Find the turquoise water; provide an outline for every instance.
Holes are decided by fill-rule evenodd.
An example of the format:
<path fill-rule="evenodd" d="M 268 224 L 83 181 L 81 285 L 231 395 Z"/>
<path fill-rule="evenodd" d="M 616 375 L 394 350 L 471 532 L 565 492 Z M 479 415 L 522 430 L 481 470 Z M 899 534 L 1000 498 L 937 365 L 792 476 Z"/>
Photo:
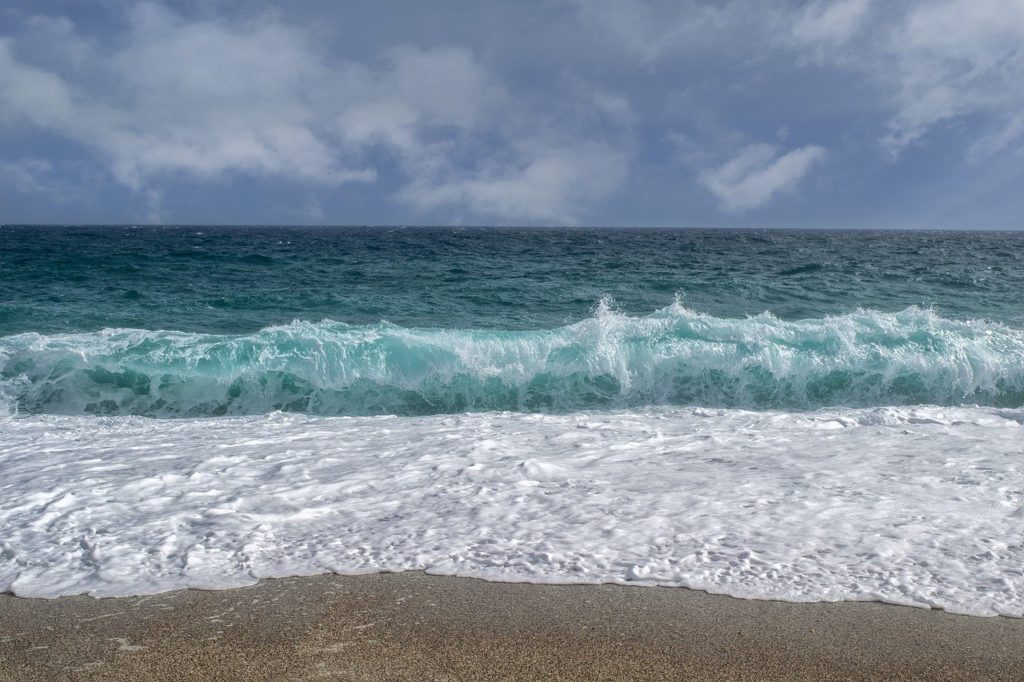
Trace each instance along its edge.
<path fill-rule="evenodd" d="M 121 414 L 173 417 L 294 411 L 321 414 L 425 414 L 493 410 L 561 412 L 585 409 L 681 405 L 798 409 L 838 406 L 938 404 L 1024 406 L 1024 233 L 845 232 L 569 229 L 0 227 L 0 401 L 16 413 Z"/>

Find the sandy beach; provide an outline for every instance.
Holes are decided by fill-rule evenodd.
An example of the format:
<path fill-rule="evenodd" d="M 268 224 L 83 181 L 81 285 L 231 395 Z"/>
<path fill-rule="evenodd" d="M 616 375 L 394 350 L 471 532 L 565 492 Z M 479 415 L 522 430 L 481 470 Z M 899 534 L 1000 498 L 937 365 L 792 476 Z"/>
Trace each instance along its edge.
<path fill-rule="evenodd" d="M 326 575 L 263 581 L 251 588 L 220 591 L 189 590 L 144 597 L 97 599 L 82 596 L 41 601 L 0 595 L 0 679 L 29 680 L 437 679 L 880 679 L 1021 679 L 1024 675 L 1024 620 L 974 617 L 875 603 L 792 603 L 741 600 L 679 588 L 506 584 L 412 573 L 353 576 Z"/>

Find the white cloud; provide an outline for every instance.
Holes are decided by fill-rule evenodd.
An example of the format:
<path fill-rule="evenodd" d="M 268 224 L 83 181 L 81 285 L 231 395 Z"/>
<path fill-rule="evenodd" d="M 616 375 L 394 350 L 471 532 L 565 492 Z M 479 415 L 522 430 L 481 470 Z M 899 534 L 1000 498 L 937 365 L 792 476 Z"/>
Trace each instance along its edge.
<path fill-rule="evenodd" d="M 779 156 L 776 146 L 761 143 L 744 147 L 736 157 L 721 165 L 701 172 L 698 179 L 719 201 L 723 211 L 734 213 L 746 212 L 763 206 L 779 193 L 793 191 L 811 169 L 826 157 L 826 149 L 812 144 Z"/>
<path fill-rule="evenodd" d="M 396 196 L 416 208 L 467 211 L 500 219 L 562 222 L 574 218 L 586 203 L 613 191 L 622 180 L 625 155 L 613 149 L 605 158 L 618 164 L 613 171 L 598 171 L 589 166 L 609 143 L 591 144 L 571 124 L 550 116 L 541 121 L 465 48 L 449 45 L 424 48 L 401 46 L 383 50 L 378 61 L 339 59 L 319 50 L 316 34 L 268 15 L 237 22 L 215 19 L 189 20 L 159 4 L 146 2 L 132 6 L 126 30 L 102 49 L 94 49 L 66 18 L 34 18 L 21 40 L 0 39 L 0 124 L 33 126 L 63 136 L 96 153 L 116 180 L 146 196 L 155 216 L 160 211 L 162 183 L 170 176 L 216 181 L 239 174 L 278 178 L 325 187 L 375 180 L 382 151 L 397 160 L 406 185 Z M 628 105 L 609 95 L 600 101 L 587 99 L 590 108 L 624 117 Z M 63 36 L 45 53 L 47 41 L 31 43 L 26 36 Z"/>
<path fill-rule="evenodd" d="M 179 171 L 208 179 L 228 172 L 284 176 L 328 184 L 374 179 L 372 171 L 342 165 L 321 132 L 311 98 L 314 85 L 327 77 L 315 57 L 305 48 L 306 36 L 294 29 L 261 22 L 236 28 L 215 22 L 186 22 L 157 5 L 140 4 L 131 12 L 132 28 L 121 46 L 85 64 L 86 84 L 16 61 L 9 41 L 0 46 L 0 83 L 5 84 L 2 110 L 8 120 L 20 118 L 72 139 L 101 153 L 118 181 L 137 189 L 158 175 Z M 94 85 L 100 81 L 110 84 L 105 90 Z"/>
<path fill-rule="evenodd" d="M 594 107 L 610 120 L 627 129 L 635 123 L 636 116 L 631 103 L 626 97 L 605 91 L 595 89 L 590 92 L 590 100 Z"/>
<path fill-rule="evenodd" d="M 502 105 L 509 95 L 477 62 L 468 50 L 452 46 L 443 46 L 431 49 L 404 47 L 388 50 L 383 68 L 372 72 L 357 101 L 346 106 L 338 119 L 340 135 L 348 142 L 356 146 L 372 144 L 387 144 L 406 157 L 417 157 L 424 153 L 432 133 L 450 139 L 494 123 Z"/>
<path fill-rule="evenodd" d="M 623 181 L 628 158 L 608 145 L 583 143 L 576 146 L 553 148 L 538 154 L 531 154 L 512 167 L 505 166 L 468 177 L 457 177 L 437 182 L 416 181 L 403 192 L 403 199 L 424 209 L 443 206 L 465 206 L 478 214 L 536 223 L 549 222 L 574 225 L 578 220 L 575 210 L 588 202 L 600 198 L 617 187 Z"/>
<path fill-rule="evenodd" d="M 69 87 L 60 77 L 46 71 L 19 63 L 13 56 L 10 40 L 0 38 L 0 114 L 3 120 L 11 121 L 22 117 L 41 127 L 61 127 L 72 119 L 76 111 Z"/>
<path fill-rule="evenodd" d="M 923 137 L 938 123 L 961 116 L 979 113 L 1005 120 L 1014 117 L 1024 106 L 1024 3 L 1020 0 L 947 0 L 916 6 L 890 38 L 890 50 L 895 59 L 895 101 L 897 110 L 883 143 L 894 153 L 898 153 L 909 144 Z"/>
<path fill-rule="evenodd" d="M 385 97 L 380 99 L 355 104 L 341 114 L 339 118 L 340 133 L 342 137 L 357 147 L 375 143 L 386 143 L 401 149 L 412 149 L 418 145 L 416 127 L 420 120 L 420 113 L 407 102 L 399 98 Z"/>
<path fill-rule="evenodd" d="M 836 0 L 828 4 L 814 3 L 794 25 L 791 38 L 821 62 L 857 71 L 879 87 L 892 114 L 880 141 L 884 149 L 897 158 L 907 147 L 921 141 L 942 124 L 969 116 L 982 117 L 972 125 L 972 135 L 982 137 L 971 145 L 970 154 L 995 153 L 1017 141 L 1013 121 L 1024 104 L 1024 0 L 939 0 L 884 6 L 885 12 L 868 12 L 868 3 L 862 0 Z"/>
<path fill-rule="evenodd" d="M 878 2 L 874 0 L 812 0 L 769 4 L 755 0 L 679 0 L 570 0 L 584 20 L 599 29 L 610 42 L 652 64 L 680 63 L 698 55 L 708 64 L 728 63 L 733 71 L 723 76 L 736 88 L 762 76 L 766 61 L 796 57 L 798 63 L 843 69 L 876 89 L 865 90 L 866 106 L 887 108 L 888 116 L 875 135 L 882 149 L 894 158 L 948 124 L 972 118 L 962 130 L 968 155 L 973 158 L 1021 145 L 1024 136 L 1014 134 L 1014 118 L 1024 106 L 1024 0 L 909 0 L 905 2 Z"/>
<path fill-rule="evenodd" d="M 826 42 L 832 45 L 845 42 L 852 38 L 861 25 L 873 0 L 818 0 L 806 6 L 797 16 L 792 28 L 792 37 L 800 43 L 813 43 Z"/>
<path fill-rule="evenodd" d="M 500 220 L 536 223 L 575 223 L 582 208 L 614 191 L 624 179 L 628 156 L 610 144 L 589 142 L 569 127 L 550 126 L 550 121 L 538 121 L 464 49 L 450 46 L 425 50 L 406 48 L 389 51 L 386 70 L 377 74 L 365 100 L 347 108 L 338 120 L 343 136 L 350 144 L 383 147 L 397 158 L 411 180 L 398 194 L 398 199 L 421 210 L 452 210 Z M 612 94 L 585 90 L 575 93 L 574 104 L 601 114 L 621 126 L 629 127 L 629 102 Z"/>

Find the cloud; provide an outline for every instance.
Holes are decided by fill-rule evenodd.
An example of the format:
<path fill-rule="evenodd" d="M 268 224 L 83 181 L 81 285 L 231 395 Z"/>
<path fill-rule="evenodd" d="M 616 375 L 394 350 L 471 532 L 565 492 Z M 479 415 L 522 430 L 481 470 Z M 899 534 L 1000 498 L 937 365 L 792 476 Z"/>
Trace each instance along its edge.
<path fill-rule="evenodd" d="M 620 169 L 600 173 L 589 167 L 600 149 L 612 149 L 608 140 L 589 145 L 596 128 L 578 132 L 572 122 L 552 114 L 539 121 L 528 98 L 516 97 L 467 48 L 454 45 L 385 47 L 374 58 L 346 59 L 327 51 L 316 33 L 266 14 L 235 22 L 220 18 L 188 19 L 154 2 L 132 5 L 124 29 L 100 51 L 65 18 L 31 18 L 22 39 L 0 39 L 0 124 L 35 127 L 63 137 L 95 153 L 118 182 L 146 196 L 155 216 L 167 202 L 162 187 L 168 180 L 227 181 L 240 174 L 330 188 L 349 182 L 374 182 L 388 157 L 395 160 L 404 185 L 394 197 L 419 209 L 447 209 L 499 218 L 562 222 L 574 218 L 586 203 L 615 190 L 624 175 Z M 610 93 L 602 98 L 583 99 L 588 107 L 625 120 L 629 105 Z M 620 165 L 627 156 L 613 149 L 606 157 Z M 61 40 L 31 41 L 44 34 Z M 522 204 L 532 198 L 538 203 L 529 209 Z"/>
<path fill-rule="evenodd" d="M 468 50 L 453 45 L 424 49 L 404 46 L 387 51 L 383 67 L 373 71 L 357 99 L 345 107 L 338 118 L 339 132 L 343 139 L 355 147 L 379 144 L 387 145 L 407 161 L 415 161 L 419 171 L 426 162 L 425 156 L 435 156 L 438 149 L 432 142 L 441 139 L 448 143 L 457 143 L 461 137 L 499 122 L 501 106 L 508 103 L 509 95 L 501 85 L 480 66 Z"/>
<path fill-rule="evenodd" d="M 130 14 L 130 28 L 122 44 L 106 53 L 82 54 L 92 59 L 81 66 L 85 73 L 81 81 L 19 62 L 13 55 L 10 40 L 0 45 L 0 83 L 5 84 L 0 109 L 9 121 L 19 119 L 65 136 L 103 155 L 117 181 L 136 189 L 161 174 L 180 172 L 207 179 L 230 172 L 285 176 L 327 184 L 374 179 L 372 170 L 345 167 L 333 152 L 330 142 L 322 136 L 313 102 L 314 84 L 331 82 L 305 44 L 308 37 L 293 28 L 260 22 L 238 27 L 210 21 L 187 22 L 158 5 L 140 4 Z"/>
<path fill-rule="evenodd" d="M 891 114 L 880 137 L 881 146 L 895 159 L 910 146 L 922 141 L 940 125 L 971 116 L 983 119 L 972 126 L 972 136 L 982 137 L 970 146 L 970 154 L 996 153 L 1016 141 L 1014 118 L 1024 106 L 1024 5 L 1021 0 L 941 0 L 884 6 L 884 11 L 870 12 L 866 0 L 836 0 L 828 3 L 817 2 L 808 7 L 792 27 L 791 39 L 802 49 L 809 49 L 816 60 L 862 74 L 879 89 Z"/>
<path fill-rule="evenodd" d="M 630 100 L 623 96 L 613 93 L 592 88 L 589 93 L 590 102 L 599 112 L 610 120 L 625 128 L 631 127 L 636 122 L 636 116 Z"/>
<path fill-rule="evenodd" d="M 827 43 L 833 46 L 850 40 L 861 25 L 873 0 L 835 0 L 825 1 L 819 0 L 809 4 L 798 14 L 792 28 L 792 36 L 797 42 L 806 44 Z"/>
<path fill-rule="evenodd" d="M 15 119 L 23 118 L 40 127 L 62 127 L 72 121 L 77 109 L 68 86 L 60 77 L 44 70 L 21 64 L 13 57 L 10 39 L 0 39 L 0 112 L 1 120 L 11 121 Z"/>
<path fill-rule="evenodd" d="M 958 132 L 966 138 L 965 150 L 971 158 L 1000 152 L 1021 144 L 1023 137 L 1015 134 L 1014 118 L 1024 105 L 1024 0 L 911 0 L 894 4 L 872 0 L 818 0 L 767 4 L 750 0 L 668 2 L 660 0 L 569 0 L 585 23 L 593 26 L 614 44 L 651 65 L 677 65 L 683 69 L 696 54 L 714 73 L 720 94 L 723 79 L 736 89 L 806 65 L 839 70 L 838 77 L 850 79 L 852 85 L 869 85 L 863 106 L 879 108 L 888 113 L 877 125 L 875 137 L 882 151 L 894 159 L 947 124 L 971 121 Z M 763 92 L 758 94 L 768 102 L 772 97 Z"/>
<path fill-rule="evenodd" d="M 969 148 L 969 159 L 976 162 L 984 160 L 997 154 L 1003 150 L 1014 146 L 1024 135 L 1024 113 L 1017 113 L 1009 118 L 1005 126 L 981 138 Z"/>
<path fill-rule="evenodd" d="M 624 178 L 627 159 L 621 152 L 603 144 L 582 144 L 575 146 L 551 149 L 538 154 L 527 155 L 512 167 L 503 167 L 469 177 L 458 177 L 438 182 L 415 182 L 402 193 L 403 199 L 420 208 L 434 208 L 442 206 L 465 206 L 478 214 L 536 223 L 548 221 L 564 224 L 573 224 L 579 221 L 575 212 L 579 206 L 600 198 L 618 186 Z"/>
<path fill-rule="evenodd" d="M 4 185 L 10 186 L 22 193 L 51 193 L 55 191 L 52 181 L 53 165 L 44 159 L 28 158 L 18 160 L 6 161 L 0 160 L 0 179 Z"/>
<path fill-rule="evenodd" d="M 777 148 L 772 145 L 760 143 L 744 147 L 736 157 L 721 165 L 701 172 L 698 179 L 719 201 L 723 212 L 741 213 L 762 207 L 780 192 L 793 191 L 811 169 L 826 158 L 826 150 L 820 146 L 808 145 L 779 156 Z"/>
<path fill-rule="evenodd" d="M 81 184 L 69 182 L 63 173 L 63 164 L 56 164 L 44 158 L 32 157 L 0 159 L 0 205 L 11 201 L 15 195 L 20 195 L 28 199 L 28 203 L 36 206 L 81 205 L 86 203 L 91 199 L 90 188 Z"/>
<path fill-rule="evenodd" d="M 919 6 L 913 9 L 891 39 L 890 50 L 895 59 L 894 99 L 898 110 L 890 122 L 883 144 L 894 153 L 926 135 L 936 124 L 958 117 L 974 114 L 986 114 L 996 119 L 996 126 L 1013 125 L 1011 120 L 1024 106 L 1024 4 L 1019 0 L 948 0 Z"/>
<path fill-rule="evenodd" d="M 607 142 L 592 142 L 573 130 L 574 126 L 538 119 L 528 105 L 515 97 L 480 66 L 468 50 L 450 45 L 427 50 L 405 47 L 387 52 L 387 69 L 374 77 L 375 86 L 365 100 L 350 107 L 338 119 L 343 137 L 352 144 L 383 147 L 396 157 L 411 180 L 396 197 L 421 211 L 450 210 L 501 220 L 563 224 L 578 222 L 580 210 L 614 191 L 625 179 L 628 154 Z M 572 107 L 583 107 L 627 129 L 631 113 L 628 101 L 613 94 L 584 89 L 572 95 Z M 577 127 L 581 116 L 576 110 L 571 118 Z"/>
<path fill-rule="evenodd" d="M 697 0 L 570 0 L 585 21 L 597 27 L 617 45 L 647 62 L 652 62 L 670 55 L 684 52 L 703 51 L 713 47 L 722 36 L 730 35 L 735 39 L 740 33 L 754 38 L 775 20 L 776 12 L 759 3 L 742 0 L 728 0 L 724 2 L 708 2 Z"/>
<path fill-rule="evenodd" d="M 100 9 L 57 3 L 69 16 L 33 16 L 40 5 L 17 0 L 0 28 L 0 147 L 7 206 L 32 206 L 41 186 L 79 187 L 79 196 L 104 196 L 103 204 L 131 206 L 139 215 L 115 215 L 119 219 L 140 219 L 148 207 L 168 220 L 237 213 L 252 221 L 266 207 L 269 219 L 459 222 L 666 222 L 685 208 L 708 211 L 691 219 L 744 222 L 733 216 L 765 206 L 800 185 L 822 160 L 821 144 L 829 149 L 829 171 L 851 179 L 828 199 L 866 213 L 856 192 L 887 189 L 886 173 L 899 174 L 888 201 L 935 193 L 942 177 L 977 179 L 999 158 L 1002 176 L 1012 172 L 1024 142 L 1024 0 L 782 0 L 550 0 L 459 8 L 404 2 L 399 22 L 377 4 L 269 3 L 243 10 L 223 2 L 105 2 Z M 892 167 L 929 146 L 949 164 L 944 174 L 918 162 Z M 22 164 L 22 156 L 52 165 L 48 171 Z M 716 212 L 709 190 L 733 217 Z M 957 152 L 974 165 L 956 166 Z M 920 192 L 898 192 L 920 182 Z"/>

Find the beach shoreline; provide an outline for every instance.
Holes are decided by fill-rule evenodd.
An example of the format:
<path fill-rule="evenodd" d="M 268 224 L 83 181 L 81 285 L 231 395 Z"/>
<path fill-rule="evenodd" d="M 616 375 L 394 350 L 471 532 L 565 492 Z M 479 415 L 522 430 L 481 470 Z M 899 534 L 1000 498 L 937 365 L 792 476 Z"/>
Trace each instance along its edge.
<path fill-rule="evenodd" d="M 681 588 L 504 583 L 407 572 L 349 576 L 329 575 L 264 580 L 251 587 L 217 591 L 186 590 L 149 596 L 96 599 L 84 596 L 42 600 L 0 595 L 0 678 L 13 680 L 264 679 L 719 679 L 1019 679 L 1024 676 L 1024 620 L 1000 617 L 986 618 L 870 602 L 798 603 L 738 599 Z"/>

